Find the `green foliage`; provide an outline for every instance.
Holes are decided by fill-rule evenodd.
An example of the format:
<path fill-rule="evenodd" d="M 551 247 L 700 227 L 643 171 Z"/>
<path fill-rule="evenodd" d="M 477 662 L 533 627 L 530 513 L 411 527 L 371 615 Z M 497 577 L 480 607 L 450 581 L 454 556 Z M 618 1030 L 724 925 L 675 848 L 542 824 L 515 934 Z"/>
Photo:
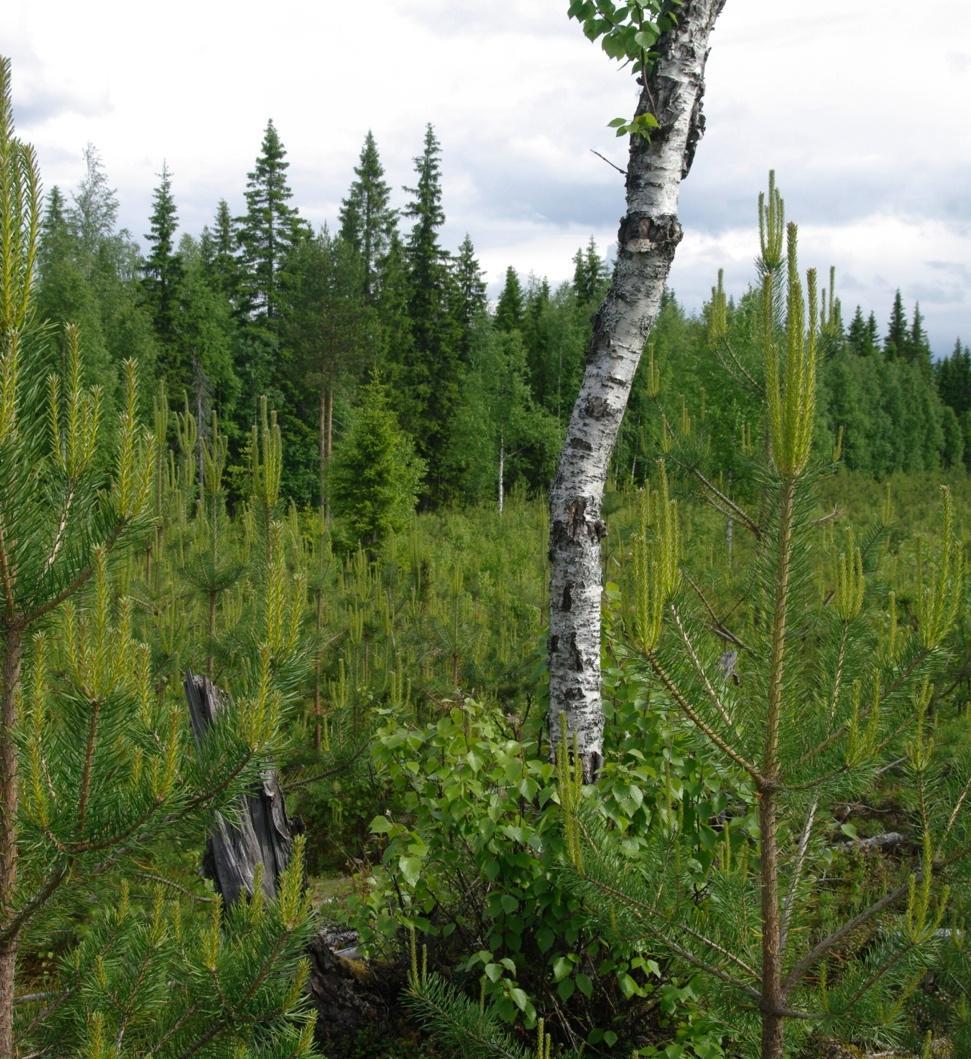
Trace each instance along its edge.
<path fill-rule="evenodd" d="M 49 328 L 34 322 L 30 297 L 40 207 L 34 154 L 13 137 L 7 63 L 3 61 L 0 124 L 0 301 L 6 325 L 0 343 L 0 728 L 0 1051 L 109 1056 L 221 1054 L 232 1040 L 269 1055 L 312 1055 L 313 1021 L 305 1015 L 299 959 L 309 931 L 300 846 L 270 908 L 259 889 L 225 916 L 180 850 L 199 848 L 216 811 L 228 812 L 279 751 L 288 664 L 297 647 L 298 620 L 287 623 L 283 577 L 272 547 L 262 593 L 260 643 L 235 681 L 236 709 L 225 711 L 196 748 L 190 738 L 179 684 L 168 683 L 137 629 L 145 623 L 137 581 L 146 542 L 160 544 L 165 529 L 151 517 L 160 496 L 156 471 L 186 496 L 194 484 L 194 460 L 186 473 L 164 459 L 167 407 L 160 401 L 156 417 L 162 445 L 140 424 L 136 364 L 125 361 L 123 395 L 112 433 L 105 431 L 102 389 L 85 385 L 82 338 L 75 326 L 67 327 L 65 369 L 59 372 Z M 202 461 L 207 500 L 218 499 L 225 448 L 216 437 Z M 186 445 L 199 437 L 188 411 L 177 426 Z M 98 211 L 93 194 L 84 205 L 90 220 Z M 198 904 L 209 905 L 211 916 L 198 916 Z M 88 234 L 105 237 L 93 221 Z"/>
<path fill-rule="evenodd" d="M 384 179 L 384 173 L 373 134 L 368 131 L 355 171 L 355 179 L 341 205 L 339 237 L 352 247 L 361 260 L 361 289 L 366 303 L 372 304 L 377 295 L 380 279 L 380 266 L 389 249 L 391 236 L 396 232 L 396 213 L 390 206 L 390 189 Z"/>
<path fill-rule="evenodd" d="M 177 212 L 171 188 L 171 174 L 164 162 L 160 182 L 153 196 L 153 208 L 150 220 L 151 230 L 145 237 L 151 248 L 143 266 L 145 298 L 151 312 L 156 332 L 163 346 L 171 347 L 175 340 L 176 313 L 179 301 L 179 290 L 183 268 L 180 256 L 176 253 L 175 236 L 178 227 Z"/>
<path fill-rule="evenodd" d="M 600 40 L 603 50 L 610 58 L 630 64 L 635 75 L 647 77 L 656 59 L 656 46 L 662 34 L 676 24 L 677 11 L 684 0 L 633 0 L 629 3 L 619 3 L 614 0 L 571 0 L 567 16 L 580 22 L 585 36 L 592 41 Z M 640 137 L 649 140 L 652 132 L 660 126 L 656 116 L 649 112 L 640 112 L 631 119 L 615 118 L 608 125 L 616 129 L 618 136 Z"/>
<path fill-rule="evenodd" d="M 401 529 L 414 511 L 424 472 L 424 464 L 415 454 L 409 439 L 398 427 L 383 385 L 376 379 L 365 389 L 362 404 L 346 437 L 335 453 L 329 472 L 329 494 L 344 546 L 352 548 L 360 544 L 373 552 L 390 532 Z"/>
<path fill-rule="evenodd" d="M 963 557 L 955 539 L 952 500 L 944 489 L 942 525 L 930 550 L 919 542 L 909 590 L 912 619 L 906 631 L 897 623 L 897 595 L 881 583 L 877 601 L 869 592 L 880 528 L 858 549 L 853 536 L 822 544 L 834 557 L 820 587 L 808 573 L 813 536 L 827 536 L 812 506 L 816 352 L 820 338 L 835 334 L 832 286 L 825 314 L 817 313 L 814 271 L 808 272 L 808 313 L 796 264 L 794 226 L 788 226 L 787 296 L 781 305 L 775 297 L 775 277 L 782 265 L 773 236 L 781 222 L 781 198 L 777 223 L 761 226 L 764 273 L 760 332 L 765 409 L 757 522 L 725 493 L 700 476 L 714 507 L 743 524 L 755 538 L 754 555 L 729 628 L 709 590 L 677 571 L 677 531 L 662 470 L 659 502 L 644 501 L 618 617 L 608 628 L 627 680 L 641 683 L 659 709 L 698 738 L 697 755 L 726 774 L 735 802 L 711 834 L 707 858 L 679 851 L 683 836 L 645 853 L 633 871 L 622 860 L 626 847 L 596 803 L 564 795 L 570 780 L 561 777 L 564 832 L 573 849 L 566 878 L 615 948 L 640 938 L 680 969 L 705 974 L 707 1011 L 719 1033 L 744 1050 L 772 1059 L 797 1052 L 813 1022 L 835 1033 L 890 1045 L 900 1040 L 903 1007 L 934 962 L 949 898 L 948 869 L 968 856 L 955 831 L 970 780 L 962 770 L 945 783 L 934 752 L 929 707 L 963 600 Z M 892 797 L 909 817 L 913 857 L 901 865 L 859 865 L 854 891 L 833 899 L 820 889 L 840 855 L 826 833 L 836 829 L 838 807 L 867 801 L 885 774 L 904 764 L 906 785 L 895 782 Z M 713 334 L 728 330 L 719 284 L 709 318 Z M 684 893 L 689 855 L 701 869 L 690 901 Z M 785 1020 L 790 1043 L 784 1050 L 780 1021 Z"/>

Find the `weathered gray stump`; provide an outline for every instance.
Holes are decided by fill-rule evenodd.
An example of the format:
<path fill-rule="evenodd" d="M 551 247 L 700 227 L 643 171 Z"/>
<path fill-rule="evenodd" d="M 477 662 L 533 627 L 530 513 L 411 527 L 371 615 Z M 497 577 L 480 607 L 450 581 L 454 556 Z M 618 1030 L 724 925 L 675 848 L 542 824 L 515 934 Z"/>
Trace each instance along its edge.
<path fill-rule="evenodd" d="M 262 888 L 267 897 L 275 898 L 278 878 L 288 864 L 292 850 L 292 828 L 286 812 L 283 794 L 274 769 L 263 773 L 261 784 L 240 800 L 237 819 L 230 821 L 217 814 L 215 829 L 208 839 L 203 865 L 206 876 L 212 879 L 226 906 L 233 904 L 244 890 L 251 897 L 257 865 L 263 865 Z M 186 672 L 184 684 L 193 734 L 198 746 L 221 710 L 232 708 L 231 698 L 206 677 Z"/>

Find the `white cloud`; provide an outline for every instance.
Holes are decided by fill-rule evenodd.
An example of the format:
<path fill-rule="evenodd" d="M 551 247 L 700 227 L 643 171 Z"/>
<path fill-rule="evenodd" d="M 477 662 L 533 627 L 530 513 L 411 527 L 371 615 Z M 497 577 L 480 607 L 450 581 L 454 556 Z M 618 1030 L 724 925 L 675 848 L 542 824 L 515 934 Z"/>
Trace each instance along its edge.
<path fill-rule="evenodd" d="M 96 143 L 122 202 L 122 221 L 138 235 L 145 230 L 155 176 L 168 161 L 185 229 L 198 231 L 222 196 L 241 209 L 242 191 L 267 119 L 273 117 L 289 152 L 295 200 L 313 222 L 334 221 L 366 129 L 374 129 L 391 183 L 409 184 L 425 121 L 433 121 L 443 145 L 447 236 L 455 244 L 468 230 L 494 280 L 510 265 L 560 278 L 570 275 L 572 251 L 592 233 L 609 244 L 623 208 L 622 181 L 589 151 L 594 148 L 623 164 L 623 146 L 604 126 L 633 105 L 633 85 L 565 18 L 566 1 L 372 0 L 366 4 L 175 0 L 161 8 L 116 0 L 7 0 L 4 50 L 14 58 L 14 96 L 21 133 L 38 145 L 46 183 L 77 184 L 85 142 Z M 925 266 L 927 261 L 971 262 L 971 138 L 965 135 L 971 52 L 964 0 L 925 0 L 919 10 L 908 0 L 815 0 L 732 0 L 719 22 L 709 66 L 708 131 L 681 199 L 688 235 L 679 253 L 673 284 L 692 306 L 707 291 L 719 263 L 742 282 L 754 252 L 742 247 L 767 168 L 776 166 L 791 215 L 802 222 L 807 254 L 815 231 L 833 230 L 819 246 L 856 285 L 852 294 L 884 320 L 894 288 L 923 293 L 923 308 L 938 349 L 947 349 L 956 331 L 971 339 L 971 312 L 950 274 Z"/>

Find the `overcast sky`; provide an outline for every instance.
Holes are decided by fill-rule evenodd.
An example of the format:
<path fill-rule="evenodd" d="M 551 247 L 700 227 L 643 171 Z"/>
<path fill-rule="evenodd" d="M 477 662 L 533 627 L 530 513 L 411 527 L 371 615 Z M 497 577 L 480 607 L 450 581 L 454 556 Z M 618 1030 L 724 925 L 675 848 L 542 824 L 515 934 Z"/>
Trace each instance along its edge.
<path fill-rule="evenodd" d="M 170 0 L 165 6 L 117 0 L 5 0 L 0 50 L 13 58 L 14 102 L 19 134 L 37 146 L 45 185 L 77 186 L 85 143 L 96 145 L 121 202 L 121 222 L 141 240 L 163 160 L 170 166 L 183 230 L 197 235 L 224 196 L 236 212 L 268 118 L 272 117 L 288 151 L 294 202 L 310 222 L 334 224 L 367 128 L 373 129 L 399 205 L 429 120 L 442 140 L 447 246 L 454 249 L 468 231 L 494 289 L 508 265 L 559 280 L 570 276 L 572 255 L 592 234 L 604 250 L 612 246 L 623 207 L 623 178 L 590 152 L 594 148 L 623 166 L 626 149 L 605 124 L 634 110 L 635 85 L 566 18 L 567 0 L 274 0 Z M 756 250 L 755 198 L 775 166 L 790 218 L 800 223 L 802 265 L 835 266 L 846 319 L 856 304 L 875 311 L 883 333 L 897 286 L 910 309 L 919 300 L 936 354 L 948 353 L 957 335 L 971 343 L 971 21 L 965 0 L 726 0 L 708 67 L 708 130 L 680 199 L 685 232 L 670 283 L 687 306 L 698 308 L 722 266 L 732 293 L 745 291 Z"/>

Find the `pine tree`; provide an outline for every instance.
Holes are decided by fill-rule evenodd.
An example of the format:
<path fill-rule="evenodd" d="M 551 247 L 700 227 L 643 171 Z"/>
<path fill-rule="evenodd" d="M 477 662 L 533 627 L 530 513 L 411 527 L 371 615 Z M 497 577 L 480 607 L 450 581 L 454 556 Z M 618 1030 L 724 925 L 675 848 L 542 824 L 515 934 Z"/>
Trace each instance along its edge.
<path fill-rule="evenodd" d="M 39 212 L 39 182 L 34 152 L 14 137 L 9 90 L 9 61 L 0 62 L 0 562 L 0 1021 L 0 1055 L 43 1054 L 131 1057 L 229 1053 L 253 1041 L 253 1022 L 274 1054 L 312 1055 L 313 1022 L 304 1015 L 299 964 L 309 933 L 308 909 L 302 893 L 301 843 L 272 903 L 259 892 L 225 912 L 174 853 L 197 842 L 217 811 L 226 812 L 260 775 L 278 742 L 281 693 L 276 677 L 287 649 L 269 624 L 252 666 L 258 673 L 255 693 L 242 695 L 192 751 L 181 698 L 160 693 L 151 650 L 135 636 L 136 606 L 119 584 L 132 582 L 132 566 L 116 577 L 117 552 L 146 536 L 151 524 L 156 442 L 139 423 L 136 364 L 126 360 L 124 395 L 113 431 L 106 430 L 102 389 L 85 385 L 78 328 L 67 328 L 65 371 L 52 362 L 31 301 Z M 51 962 L 43 994 L 32 989 L 39 953 Z M 278 578 L 267 595 L 283 601 L 293 585 Z"/>
<path fill-rule="evenodd" d="M 656 847 L 635 866 L 625 859 L 613 827 L 582 792 L 580 762 L 559 753 L 560 795 L 575 892 L 598 917 L 612 946 L 638 937 L 688 972 L 706 976 L 706 1007 L 730 1027 L 732 1048 L 768 1059 L 818 1052 L 807 1039 L 813 1025 L 872 1037 L 887 1003 L 923 981 L 947 904 L 947 868 L 967 857 L 968 847 L 954 827 L 967 790 L 965 774 L 947 784 L 933 763 L 932 684 L 961 606 L 964 561 L 954 529 L 951 496 L 944 490 L 942 530 L 921 565 L 911 622 L 898 625 L 895 598 L 864 571 L 876 538 L 859 544 L 851 534 L 834 543 L 825 597 L 802 570 L 820 529 L 811 503 L 819 331 L 816 274 L 808 272 L 805 292 L 796 261 L 796 226 L 788 225 L 787 295 L 780 327 L 772 273 L 763 275 L 760 336 L 766 392 L 760 479 L 763 493 L 758 524 L 723 492 L 712 500 L 721 511 L 729 505 L 756 537 L 768 532 L 748 583 L 757 600 L 754 619 L 746 622 L 744 689 L 724 677 L 725 643 L 710 636 L 704 589 L 682 585 L 680 521 L 662 463 L 655 488 L 643 491 L 630 565 L 633 577 L 624 611 L 627 642 L 611 657 L 638 657 L 623 683 L 639 679 L 654 708 L 682 718 L 697 734 L 697 753 L 738 775 L 740 806 L 717 832 L 693 878 L 693 839 L 680 820 L 656 835 Z M 894 877 L 882 866 L 853 895 L 845 913 L 820 900 L 820 884 L 831 872 L 834 810 L 873 788 L 880 775 L 903 757 L 913 784 L 912 840 L 919 854 Z M 759 821 L 749 834 L 735 847 L 731 833 L 743 819 Z M 921 383 L 916 367 L 901 363 L 906 375 Z M 826 974 L 831 959 L 840 973 Z"/>
<path fill-rule="evenodd" d="M 175 340 L 177 306 L 180 299 L 179 287 L 182 279 L 183 266 L 175 245 L 175 235 L 178 226 L 177 211 L 171 188 L 171 172 L 164 162 L 160 182 L 153 195 L 153 209 L 150 220 L 150 232 L 144 235 L 151 249 L 143 265 L 143 289 L 158 339 L 170 356 Z"/>
<path fill-rule="evenodd" d="M 506 270 L 505 283 L 498 300 L 494 320 L 494 324 L 499 331 L 509 332 L 514 331 L 522 332 L 525 320 L 525 308 L 522 287 L 518 276 L 514 268 L 510 267 Z"/>
<path fill-rule="evenodd" d="M 360 254 L 362 265 L 362 287 L 366 303 L 373 304 L 377 296 L 380 277 L 380 263 L 389 249 L 391 237 L 396 230 L 396 211 L 390 207 L 390 188 L 384 178 L 384 171 L 373 134 L 369 129 L 360 154 L 359 162 L 355 169 L 355 179 L 341 205 L 339 235 Z"/>

